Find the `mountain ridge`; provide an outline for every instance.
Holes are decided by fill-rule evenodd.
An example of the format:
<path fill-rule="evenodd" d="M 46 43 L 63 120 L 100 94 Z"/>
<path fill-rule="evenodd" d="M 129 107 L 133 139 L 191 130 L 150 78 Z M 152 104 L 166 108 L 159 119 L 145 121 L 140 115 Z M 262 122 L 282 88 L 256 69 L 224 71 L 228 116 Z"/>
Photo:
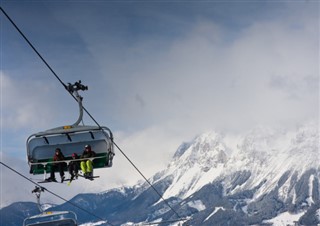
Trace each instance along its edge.
<path fill-rule="evenodd" d="M 302 128 L 295 134 L 291 135 L 291 139 L 289 143 L 288 133 L 282 133 L 282 136 L 275 139 L 276 135 L 268 130 L 264 135 L 260 127 L 258 132 L 254 130 L 243 138 L 241 143 L 237 145 L 238 150 L 233 150 L 229 157 L 226 153 L 230 152 L 231 147 L 227 146 L 221 135 L 215 132 L 211 132 L 205 133 L 197 137 L 190 143 L 185 143 L 179 147 L 172 161 L 168 166 L 166 170 L 162 171 L 163 175 L 170 174 L 174 174 L 176 187 L 187 187 L 192 188 L 191 193 L 205 184 L 221 177 L 226 177 L 229 173 L 231 176 L 233 172 L 246 170 L 251 172 L 256 177 L 252 177 L 251 185 L 247 182 L 246 188 L 254 187 L 261 183 L 262 179 L 268 179 L 269 182 L 273 180 L 273 184 L 288 170 L 294 170 L 300 172 L 305 171 L 310 168 L 319 168 L 319 157 L 317 141 L 319 140 L 319 135 L 314 127 Z M 170 197 L 170 190 L 173 196 L 183 196 L 184 192 L 175 190 L 172 188 L 163 196 Z M 290 145 L 284 149 L 283 144 L 279 144 L 279 140 L 284 140 Z M 292 157 L 294 152 L 298 150 L 304 150 L 306 152 L 300 151 L 297 158 Z M 301 160 L 305 159 L 307 164 L 304 164 L 302 168 Z M 196 183 L 187 185 L 186 184 L 188 180 Z M 188 169 L 188 175 L 183 174 L 186 169 Z M 261 179 L 257 180 L 258 175 Z M 185 194 L 187 197 L 190 192 Z M 151 181 L 158 181 L 153 179 Z"/>

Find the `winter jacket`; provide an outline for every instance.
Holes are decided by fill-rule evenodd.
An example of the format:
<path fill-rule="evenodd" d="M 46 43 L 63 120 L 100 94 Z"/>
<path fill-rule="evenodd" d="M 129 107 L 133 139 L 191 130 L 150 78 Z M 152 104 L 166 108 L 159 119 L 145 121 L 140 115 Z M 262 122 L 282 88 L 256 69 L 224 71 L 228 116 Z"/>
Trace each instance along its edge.
<path fill-rule="evenodd" d="M 87 151 L 85 149 L 81 157 L 82 158 L 90 158 L 95 156 L 95 152 L 91 150 L 92 151 Z"/>

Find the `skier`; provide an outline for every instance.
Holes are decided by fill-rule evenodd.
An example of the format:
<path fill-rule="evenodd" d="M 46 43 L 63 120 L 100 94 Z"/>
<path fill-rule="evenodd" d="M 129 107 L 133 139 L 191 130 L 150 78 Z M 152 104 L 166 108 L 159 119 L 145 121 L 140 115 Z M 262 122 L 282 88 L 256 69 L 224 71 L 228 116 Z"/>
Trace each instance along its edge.
<path fill-rule="evenodd" d="M 93 165 L 91 160 L 86 158 L 91 158 L 95 156 L 95 152 L 92 150 L 90 145 L 85 145 L 85 149 L 82 155 L 81 154 L 81 159 L 83 159 L 80 164 L 82 172 L 84 173 L 84 177 L 87 178 L 93 177 Z"/>
<path fill-rule="evenodd" d="M 70 181 L 71 181 L 75 178 L 77 179 L 78 177 L 79 163 L 80 162 L 76 160 L 79 158 L 77 154 L 75 153 L 73 153 L 72 156 L 73 161 L 70 161 L 68 167 L 69 172 L 71 176 Z"/>
<path fill-rule="evenodd" d="M 53 161 L 60 161 L 57 163 L 53 163 L 51 167 L 51 170 L 50 177 L 46 180 L 50 181 L 57 182 L 55 178 L 55 171 L 58 170 L 60 174 L 61 179 L 61 183 L 65 180 L 64 173 L 65 162 L 59 162 L 62 161 L 65 159 L 63 153 L 62 153 L 60 148 L 56 148 L 54 158 L 53 156 Z"/>

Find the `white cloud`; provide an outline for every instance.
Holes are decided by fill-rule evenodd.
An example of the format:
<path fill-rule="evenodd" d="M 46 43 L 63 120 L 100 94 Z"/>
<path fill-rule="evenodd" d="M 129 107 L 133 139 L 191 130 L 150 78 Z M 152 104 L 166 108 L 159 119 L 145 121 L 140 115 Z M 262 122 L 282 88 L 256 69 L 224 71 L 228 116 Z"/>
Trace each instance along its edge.
<path fill-rule="evenodd" d="M 51 121 L 54 117 L 56 112 L 52 112 L 49 106 L 50 95 L 54 93 L 54 89 L 52 84 L 44 84 L 43 81 L 37 81 L 30 79 L 21 79 L 17 80 L 13 78 L 2 72 L 1 75 L 1 79 L 2 101 L 1 101 L 3 129 L 19 129 L 28 127 L 35 128 L 43 126 L 48 125 L 48 121 Z"/>
<path fill-rule="evenodd" d="M 124 153 L 124 155 L 115 147 L 116 156 L 114 158 L 114 163 L 113 170 L 117 172 L 117 177 L 121 180 L 126 180 L 132 183 L 143 179 L 132 165 L 124 156 L 125 154 L 133 163 L 147 178 L 151 177 L 154 173 L 163 169 L 169 162 L 174 152 L 185 138 L 189 138 L 187 133 L 182 133 L 169 125 L 159 125 L 145 129 L 128 133 L 115 133 L 115 141 Z"/>
<path fill-rule="evenodd" d="M 181 130 L 191 127 L 197 131 L 202 130 L 209 125 L 221 127 L 231 130 L 247 129 L 259 123 L 294 123 L 307 117 L 314 117 L 317 111 L 318 71 L 317 45 L 318 35 L 304 27 L 297 29 L 292 29 L 292 24 L 284 22 L 275 21 L 271 22 L 257 22 L 242 31 L 240 36 L 230 42 L 222 41 L 225 37 L 221 29 L 216 29 L 216 24 L 211 24 L 211 30 L 209 22 L 201 23 L 194 28 L 187 37 L 170 44 L 167 52 L 157 54 L 157 48 L 153 50 L 151 55 L 147 54 L 140 58 L 140 62 L 149 62 L 136 65 L 133 72 L 127 68 L 130 74 L 127 78 L 128 82 L 117 84 L 123 95 L 116 108 L 122 108 L 119 117 L 129 124 L 137 121 L 144 125 L 146 121 L 150 124 L 159 124 L 170 121 L 182 125 Z M 283 87 L 271 85 L 279 75 L 286 81 Z M 293 94 L 299 98 L 287 98 Z M 124 64 L 131 65 L 130 59 Z M 288 84 L 295 84 L 291 88 Z M 137 59 L 132 59 L 135 63 Z M 217 38 L 213 37 L 217 34 Z"/>
<path fill-rule="evenodd" d="M 0 185 L 1 193 L 0 202 L 1 208 L 10 204 L 15 201 L 35 201 L 35 197 L 30 193 L 35 186 L 26 182 L 27 181 L 15 173 L 5 167 L 1 163 L 0 167 L 0 171 L 1 177 L 0 181 L 1 187 Z M 3 151 L 0 152 L 1 162 L 2 162 L 22 174 L 26 176 L 27 174 L 27 164 L 24 164 L 22 160 L 15 158 L 9 157 L 5 155 Z"/>

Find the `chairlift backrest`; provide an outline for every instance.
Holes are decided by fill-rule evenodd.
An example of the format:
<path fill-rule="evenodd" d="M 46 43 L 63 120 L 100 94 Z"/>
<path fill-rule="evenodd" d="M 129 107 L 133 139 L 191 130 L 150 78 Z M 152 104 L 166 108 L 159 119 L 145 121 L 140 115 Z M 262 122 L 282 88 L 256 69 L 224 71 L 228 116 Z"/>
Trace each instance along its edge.
<path fill-rule="evenodd" d="M 63 220 L 51 221 L 38 223 L 28 224 L 25 226 L 77 226 L 77 224 L 74 220 L 70 219 L 61 219 Z"/>
<path fill-rule="evenodd" d="M 55 212 L 45 212 L 41 214 L 26 218 L 24 221 L 23 226 L 77 226 L 77 217 L 75 213 L 70 211 L 59 211 Z"/>

